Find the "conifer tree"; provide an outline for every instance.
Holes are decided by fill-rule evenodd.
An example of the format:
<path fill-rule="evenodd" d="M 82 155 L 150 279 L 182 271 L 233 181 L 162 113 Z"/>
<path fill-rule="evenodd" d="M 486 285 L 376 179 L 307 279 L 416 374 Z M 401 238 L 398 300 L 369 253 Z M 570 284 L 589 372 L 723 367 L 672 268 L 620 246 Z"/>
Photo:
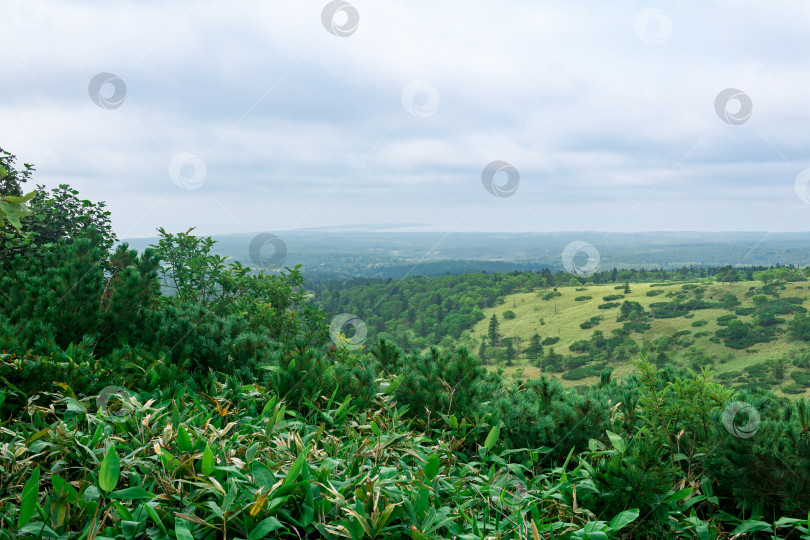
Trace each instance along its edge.
<path fill-rule="evenodd" d="M 530 339 L 530 345 L 525 349 L 526 357 L 530 360 L 538 360 L 542 355 L 543 351 L 543 347 L 541 342 L 541 338 L 539 334 L 535 333 Z"/>
<path fill-rule="evenodd" d="M 516 357 L 516 351 L 512 341 L 510 340 L 507 345 L 506 350 L 506 366 L 512 366 L 514 361 Z"/>
<path fill-rule="evenodd" d="M 492 347 L 497 347 L 499 335 L 499 323 L 496 315 L 494 313 L 490 319 L 489 326 L 488 335 Z"/>

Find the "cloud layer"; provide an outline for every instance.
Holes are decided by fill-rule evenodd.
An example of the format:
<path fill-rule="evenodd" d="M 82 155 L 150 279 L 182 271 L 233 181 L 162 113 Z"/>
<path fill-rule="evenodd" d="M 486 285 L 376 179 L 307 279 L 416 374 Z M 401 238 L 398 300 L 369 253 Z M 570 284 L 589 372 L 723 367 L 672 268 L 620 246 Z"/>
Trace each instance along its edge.
<path fill-rule="evenodd" d="M 156 227 L 225 233 L 369 223 L 425 223 L 428 230 L 481 231 L 808 230 L 810 207 L 796 192 L 796 179 L 809 166 L 810 74 L 810 5 L 798 2 L 773 4 L 738 1 L 646 4 L 406 1 L 378 2 L 114 2 L 13 0 L 0 7 L 0 45 L 6 53 L 0 87 L 0 146 L 37 165 L 37 181 L 51 187 L 67 181 L 86 197 L 109 202 L 119 236 L 152 236 Z M 482 172 L 491 161 L 507 161 L 520 175 L 518 188 L 504 197 L 482 185 Z M 716 105 L 716 97 L 727 88 L 739 89 L 745 97 Z M 102 72 L 115 76 L 91 96 L 91 81 Z M 506 172 L 494 175 L 496 185 L 506 183 Z M 737 110 L 750 98 L 751 112 Z"/>

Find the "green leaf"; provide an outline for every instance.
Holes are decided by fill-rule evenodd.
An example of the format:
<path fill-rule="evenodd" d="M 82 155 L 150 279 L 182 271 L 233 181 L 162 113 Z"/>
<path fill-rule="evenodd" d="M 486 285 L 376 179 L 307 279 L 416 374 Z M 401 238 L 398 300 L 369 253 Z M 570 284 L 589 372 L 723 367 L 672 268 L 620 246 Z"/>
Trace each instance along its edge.
<path fill-rule="evenodd" d="M 484 445 L 487 450 L 489 450 L 495 445 L 499 438 L 500 434 L 500 426 L 495 424 L 491 429 L 487 437 L 486 437 Z"/>
<path fill-rule="evenodd" d="M 120 475 L 120 461 L 116 453 L 115 444 L 112 443 L 105 456 L 101 465 L 101 469 L 99 475 L 99 486 L 103 491 L 108 492 L 112 491 L 117 485 Z"/>
<path fill-rule="evenodd" d="M 78 493 L 67 481 L 55 474 L 52 474 L 50 479 L 57 497 L 65 497 L 65 500 L 70 503 L 76 503 L 78 499 Z"/>
<path fill-rule="evenodd" d="M 113 501 L 113 504 L 119 516 L 122 520 L 126 520 L 130 521 L 134 520 L 128 508 L 116 501 Z"/>
<path fill-rule="evenodd" d="M 614 448 L 619 452 L 624 453 L 626 446 L 624 441 L 621 436 L 617 434 L 610 431 L 606 431 L 606 435 L 607 434 Z"/>
<path fill-rule="evenodd" d="M 215 459 L 213 453 L 210 448 L 207 443 L 202 456 L 201 467 L 201 471 L 202 475 L 209 476 L 212 474 L 215 463 Z"/>
<path fill-rule="evenodd" d="M 245 455 L 246 457 L 247 462 L 253 462 L 254 459 L 259 448 L 259 443 L 257 442 L 250 446 L 247 450 Z"/>
<path fill-rule="evenodd" d="M 179 464 L 179 460 L 169 452 L 163 448 L 160 455 L 160 459 L 164 466 L 172 472 Z"/>
<path fill-rule="evenodd" d="M 381 433 L 380 429 L 376 423 L 374 421 L 370 421 L 370 425 L 371 429 L 375 436 L 379 437 Z"/>
<path fill-rule="evenodd" d="M 178 446 L 178 450 L 182 452 L 188 452 L 191 450 L 192 446 L 191 440 L 187 431 L 183 425 L 180 425 L 178 430 L 177 441 Z"/>
<path fill-rule="evenodd" d="M 264 487 L 263 493 L 268 493 L 276 481 L 275 477 L 267 466 L 260 462 L 254 462 L 251 468 L 255 483 L 257 487 Z"/>
<path fill-rule="evenodd" d="M 150 499 L 155 497 L 155 494 L 151 493 L 140 486 L 135 486 L 115 491 L 109 494 L 110 499 L 121 499 L 125 500 L 144 499 Z"/>
<path fill-rule="evenodd" d="M 428 481 L 432 481 L 437 474 L 440 466 L 439 456 L 433 453 L 429 458 L 425 466 L 425 474 Z"/>
<path fill-rule="evenodd" d="M 187 527 L 184 520 L 176 517 L 175 520 L 175 531 L 177 540 L 194 540 L 193 536 Z"/>
<path fill-rule="evenodd" d="M 38 465 L 34 470 L 31 476 L 25 484 L 22 491 L 20 511 L 18 517 L 18 528 L 25 526 L 30 520 L 36 507 L 39 491 L 40 468 Z"/>
<path fill-rule="evenodd" d="M 695 527 L 695 532 L 698 536 L 699 540 L 713 540 L 714 536 L 713 532 L 709 528 L 708 523 L 702 522 Z"/>
<path fill-rule="evenodd" d="M 639 514 L 639 509 L 631 509 L 622 512 L 617 515 L 612 519 L 610 523 L 610 527 L 613 532 L 617 531 L 621 529 L 638 518 Z"/>
<path fill-rule="evenodd" d="M 94 447 L 102 437 L 103 433 L 104 424 L 100 422 L 89 444 L 90 447 Z"/>
<path fill-rule="evenodd" d="M 772 532 L 772 526 L 766 522 L 755 520 L 747 520 L 732 531 L 732 535 L 751 532 L 764 531 Z"/>
<path fill-rule="evenodd" d="M 148 504 L 143 504 L 149 516 L 165 535 L 168 535 L 168 532 L 165 526 L 159 517 L 156 511 L 152 506 Z"/>
<path fill-rule="evenodd" d="M 665 503 L 671 502 L 683 499 L 688 497 L 692 492 L 694 488 L 688 487 L 690 488 L 684 488 L 665 498 L 662 502 Z"/>
<path fill-rule="evenodd" d="M 34 536 L 38 538 L 42 537 L 45 538 L 60 538 L 59 534 L 42 522 L 31 522 L 18 531 L 19 536 Z"/>
<path fill-rule="evenodd" d="M 217 516 L 218 517 L 222 519 L 225 519 L 224 512 L 223 514 L 222 510 L 215 502 L 211 501 L 207 501 L 206 504 Z"/>
<path fill-rule="evenodd" d="M 297 458 L 291 467 L 281 485 L 281 489 L 286 488 L 294 484 L 297 478 L 306 462 L 306 457 L 309 452 L 309 446 L 307 446 Z"/>
<path fill-rule="evenodd" d="M 384 394 L 390 394 L 396 390 L 400 385 L 404 379 L 404 375 L 401 375 L 398 377 L 387 386 L 384 391 Z"/>
<path fill-rule="evenodd" d="M 781 517 L 773 524 L 777 528 L 785 527 L 795 523 L 803 523 L 807 520 L 787 517 Z"/>
<path fill-rule="evenodd" d="M 174 399 L 171 414 L 171 419 L 172 425 L 174 429 L 178 429 L 180 422 L 180 417 L 178 405 L 176 400 Z"/>
<path fill-rule="evenodd" d="M 87 502 L 94 502 L 98 500 L 101 495 L 97 487 L 91 484 L 87 486 L 83 493 L 83 499 Z"/>
<path fill-rule="evenodd" d="M 283 525 L 279 520 L 274 517 L 268 517 L 257 524 L 248 534 L 248 540 L 258 540 L 264 538 L 269 533 L 284 527 Z"/>

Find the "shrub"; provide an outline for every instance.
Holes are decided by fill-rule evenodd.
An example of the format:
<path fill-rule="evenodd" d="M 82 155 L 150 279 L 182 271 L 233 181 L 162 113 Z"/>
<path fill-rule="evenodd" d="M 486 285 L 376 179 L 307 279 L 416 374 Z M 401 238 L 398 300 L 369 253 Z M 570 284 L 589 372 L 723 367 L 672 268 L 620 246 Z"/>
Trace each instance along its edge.
<path fill-rule="evenodd" d="M 719 317 L 718 317 L 716 321 L 718 325 L 722 326 L 726 326 L 733 320 L 737 319 L 737 316 L 733 314 L 726 314 L 728 315 L 723 315 Z"/>
<path fill-rule="evenodd" d="M 608 302 L 625 298 L 625 295 L 621 294 L 615 294 L 611 295 L 608 295 L 603 297 L 603 301 Z"/>
<path fill-rule="evenodd" d="M 623 329 L 629 333 L 632 332 L 637 332 L 642 333 L 650 329 L 651 327 L 650 323 L 640 322 L 624 322 Z"/>
<path fill-rule="evenodd" d="M 771 340 L 773 335 L 770 331 L 755 327 L 751 324 L 736 320 L 730 322 L 727 327 L 719 329 L 715 333 L 715 337 L 723 339 L 725 346 L 735 349 L 745 349 L 757 343 L 767 342 Z"/>
<path fill-rule="evenodd" d="M 810 388 L 810 373 L 803 371 L 795 370 L 791 373 L 791 377 L 797 385 L 803 388 Z"/>
<path fill-rule="evenodd" d="M 588 340 L 578 340 L 570 345 L 569 348 L 572 352 L 588 352 L 591 348 L 591 342 Z"/>
<path fill-rule="evenodd" d="M 568 370 L 574 369 L 586 365 L 590 359 L 589 357 L 585 356 L 578 357 L 569 357 L 565 362 L 565 368 Z"/>
<path fill-rule="evenodd" d="M 706 326 L 708 323 L 708 321 L 704 320 L 696 320 L 698 321 L 693 321 L 691 324 L 692 327 L 699 327 Z"/>
<path fill-rule="evenodd" d="M 709 309 L 717 306 L 714 304 L 698 299 L 693 299 L 682 302 L 658 302 L 650 304 L 650 310 L 657 319 L 672 318 L 683 316 L 693 311 L 703 309 Z"/>
<path fill-rule="evenodd" d="M 600 317 L 596 316 L 580 324 L 581 329 L 589 329 L 599 324 L 601 320 Z"/>
<path fill-rule="evenodd" d="M 592 299 L 592 296 L 579 296 L 574 298 L 574 300 L 578 302 L 585 301 Z"/>
<path fill-rule="evenodd" d="M 610 309 L 615 308 L 620 306 L 621 305 L 617 302 L 614 302 L 610 303 L 600 304 L 597 309 Z"/>
<path fill-rule="evenodd" d="M 589 377 L 593 377 L 601 375 L 601 368 L 596 368 L 593 366 L 581 366 L 568 371 L 562 374 L 561 378 L 568 380 L 580 380 Z"/>

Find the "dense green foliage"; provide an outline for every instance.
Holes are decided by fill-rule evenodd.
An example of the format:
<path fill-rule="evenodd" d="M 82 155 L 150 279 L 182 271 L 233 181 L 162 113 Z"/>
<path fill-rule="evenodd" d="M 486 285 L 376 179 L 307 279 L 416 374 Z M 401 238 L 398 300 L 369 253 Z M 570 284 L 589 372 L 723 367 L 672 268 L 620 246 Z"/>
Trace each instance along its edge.
<path fill-rule="evenodd" d="M 406 352 L 386 338 L 356 349 L 340 338 L 328 345 L 325 313 L 308 303 L 298 267 L 272 274 L 256 272 L 214 254 L 212 239 L 160 231 L 160 240 L 141 255 L 124 244 L 111 251 L 102 226 L 76 230 L 64 222 L 51 241 L 14 244 L 0 283 L 0 538 L 101 539 L 344 538 L 722 538 L 759 531 L 778 538 L 810 536 L 810 404 L 761 392 L 734 392 L 711 380 L 710 372 L 658 368 L 642 354 L 633 375 L 617 381 L 603 368 L 598 383 L 574 391 L 548 377 L 512 382 L 463 348 Z M 387 315 L 481 309 L 477 295 L 492 293 L 487 284 L 502 283 L 502 294 L 548 276 L 534 274 L 472 278 L 467 299 L 464 277 L 443 278 L 457 293 L 450 304 L 438 301 L 415 279 L 414 304 L 403 289 L 390 288 L 400 307 Z M 536 334 L 525 345 L 501 334 L 503 322 L 492 316 L 493 346 L 557 362 L 564 358 Z M 575 347 L 580 352 L 622 349 L 625 337 L 606 337 L 598 331 Z M 626 300 L 619 314 L 638 324 L 648 315 Z M 788 301 L 771 310 L 775 313 L 798 305 Z M 774 302 L 764 291 L 763 310 Z M 18 235 L 28 235 L 26 215 Z"/>
<path fill-rule="evenodd" d="M 381 338 L 392 340 L 407 350 L 422 350 L 434 344 L 449 346 L 484 317 L 483 310 L 503 304 L 508 295 L 523 292 L 542 291 L 542 299 L 551 301 L 562 294 L 555 287 L 572 286 L 572 278 L 577 284 L 625 282 L 615 288 L 626 294 L 630 293 L 630 282 L 659 281 L 663 286 L 690 279 L 714 279 L 724 282 L 753 279 L 754 274 L 771 284 L 779 282 L 778 276 L 788 276 L 794 281 L 805 280 L 803 271 L 793 267 L 780 267 L 769 269 L 761 267 L 734 268 L 730 267 L 706 268 L 684 267 L 676 271 L 637 269 L 599 272 L 587 277 L 576 277 L 561 271 L 554 274 L 547 269 L 533 273 L 528 272 L 460 274 L 432 277 L 415 277 L 398 280 L 362 279 L 334 282 L 314 282 L 310 284 L 315 292 L 317 300 L 327 313 L 349 312 L 360 316 L 366 324 L 371 342 Z M 733 294 L 718 302 L 707 302 L 697 297 L 677 297 L 673 300 L 653 304 L 654 316 L 659 319 L 681 317 L 698 310 L 721 306 L 729 310 L 740 303 Z M 609 310 L 621 306 L 616 300 L 624 300 L 624 293 L 604 296 L 600 309 Z M 664 289 L 647 291 L 648 297 L 666 293 Z M 584 302 L 593 298 L 588 295 L 578 295 L 575 300 Z M 501 313 L 509 321 L 511 309 Z"/>

